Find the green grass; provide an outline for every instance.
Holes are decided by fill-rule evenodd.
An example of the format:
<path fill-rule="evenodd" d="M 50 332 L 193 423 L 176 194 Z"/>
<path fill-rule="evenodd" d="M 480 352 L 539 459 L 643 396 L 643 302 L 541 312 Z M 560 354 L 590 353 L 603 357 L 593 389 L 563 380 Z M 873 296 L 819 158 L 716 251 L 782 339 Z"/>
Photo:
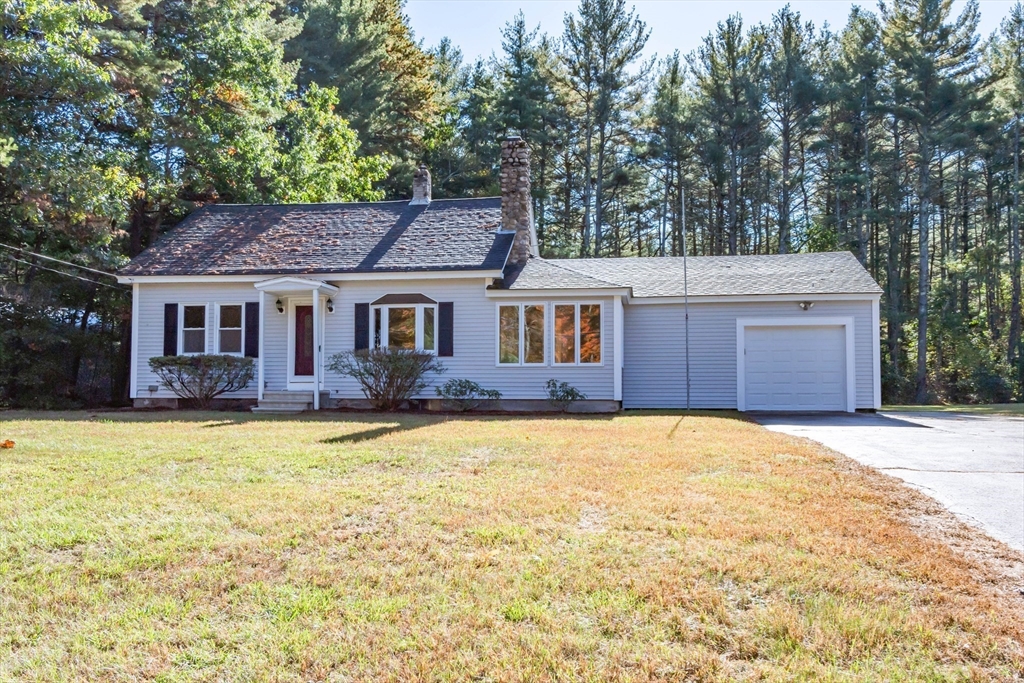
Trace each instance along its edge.
<path fill-rule="evenodd" d="M 1008 403 L 1004 404 L 962 405 L 887 405 L 882 408 L 882 412 L 929 412 L 952 413 L 962 413 L 978 415 L 1001 415 L 1024 416 L 1024 403 Z"/>
<path fill-rule="evenodd" d="M 889 479 L 849 467 L 834 454 L 731 415 L 628 414 L 619 416 L 480 418 L 327 414 L 289 419 L 222 413 L 0 413 L 0 438 L 17 442 L 0 457 L 0 680 L 191 681 L 630 680 L 1003 680 L 1024 675 L 1021 605 L 994 596 L 982 568 L 913 533 L 898 517 L 907 493 Z"/>

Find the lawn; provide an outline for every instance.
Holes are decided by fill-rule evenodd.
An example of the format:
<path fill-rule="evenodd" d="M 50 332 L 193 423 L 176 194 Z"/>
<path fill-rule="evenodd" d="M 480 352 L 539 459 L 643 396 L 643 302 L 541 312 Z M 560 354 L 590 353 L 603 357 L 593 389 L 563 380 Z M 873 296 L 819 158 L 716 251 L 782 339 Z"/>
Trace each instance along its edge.
<path fill-rule="evenodd" d="M 882 412 L 929 412 L 952 413 L 963 413 L 979 415 L 999 415 L 1024 416 L 1024 403 L 1005 403 L 1003 404 L 982 404 L 924 405 L 891 405 L 883 406 Z"/>
<path fill-rule="evenodd" d="M 918 536 L 904 520 L 904 488 L 808 442 L 773 433 L 733 415 L 634 414 L 579 417 L 477 417 L 329 414 L 287 419 L 224 413 L 0 413 L 0 439 L 14 439 L 16 448 L 0 451 L 0 680 L 404 681 L 409 680 L 1008 680 L 1024 676 L 1024 631 L 1020 597 L 999 597 L 980 568 L 939 542 Z"/>

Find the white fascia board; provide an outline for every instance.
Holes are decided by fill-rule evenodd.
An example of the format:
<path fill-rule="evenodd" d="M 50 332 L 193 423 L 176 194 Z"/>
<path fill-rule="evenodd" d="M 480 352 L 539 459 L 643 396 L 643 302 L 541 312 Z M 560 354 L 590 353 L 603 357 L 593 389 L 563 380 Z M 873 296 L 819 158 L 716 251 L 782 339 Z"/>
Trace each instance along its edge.
<path fill-rule="evenodd" d="M 812 294 L 761 295 L 689 295 L 689 304 L 714 303 L 788 302 L 812 301 L 878 301 L 881 293 Z M 681 296 L 661 297 L 637 297 L 633 296 L 628 302 L 633 305 L 683 304 L 685 299 Z"/>
<path fill-rule="evenodd" d="M 262 274 L 256 275 L 184 275 L 162 276 L 157 275 L 117 276 L 118 282 L 125 284 L 170 283 L 185 284 L 245 282 L 261 282 L 269 279 L 291 277 L 303 279 L 329 281 L 369 281 L 414 280 L 463 279 L 502 278 L 502 270 L 475 270 L 473 271 L 443 271 L 347 273 Z"/>
<path fill-rule="evenodd" d="M 629 288 L 589 288 L 587 289 L 542 289 L 496 290 L 490 289 L 486 290 L 486 296 L 490 298 L 503 298 L 534 299 L 596 297 L 629 296 Z"/>

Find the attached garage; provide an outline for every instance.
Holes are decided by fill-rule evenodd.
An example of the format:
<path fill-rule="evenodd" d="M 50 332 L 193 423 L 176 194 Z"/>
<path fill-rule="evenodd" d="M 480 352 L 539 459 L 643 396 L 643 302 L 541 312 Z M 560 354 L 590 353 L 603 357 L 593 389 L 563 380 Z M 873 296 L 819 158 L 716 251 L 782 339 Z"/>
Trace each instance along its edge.
<path fill-rule="evenodd" d="M 506 279 L 505 288 L 523 296 L 569 296 L 584 292 L 618 297 L 622 303 L 612 309 L 616 378 L 615 397 L 627 409 L 726 409 L 745 411 L 847 411 L 879 409 L 881 404 L 879 314 L 880 288 L 851 252 L 774 255 L 690 257 L 685 265 L 679 257 L 531 260 L 519 275 Z"/>

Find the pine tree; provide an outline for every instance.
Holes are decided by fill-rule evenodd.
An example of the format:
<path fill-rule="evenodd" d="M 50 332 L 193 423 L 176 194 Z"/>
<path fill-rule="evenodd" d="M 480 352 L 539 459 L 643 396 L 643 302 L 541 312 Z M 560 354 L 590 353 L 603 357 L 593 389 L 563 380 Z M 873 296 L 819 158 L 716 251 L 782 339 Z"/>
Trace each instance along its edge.
<path fill-rule="evenodd" d="M 814 30 L 810 24 L 801 24 L 800 15 L 786 6 L 774 16 L 768 31 L 767 58 L 767 101 L 778 144 L 778 164 L 781 176 L 778 209 L 778 253 L 789 253 L 792 249 L 792 197 L 795 187 L 794 159 L 795 151 L 803 147 L 814 129 L 819 87 L 811 61 Z"/>
<path fill-rule="evenodd" d="M 291 13 L 303 19 L 302 31 L 287 42 L 286 59 L 299 61 L 297 80 L 302 89 L 314 83 L 322 87 L 336 87 L 339 92 L 339 113 L 351 122 L 363 144 L 362 153 L 368 155 L 388 155 L 399 161 L 387 190 L 393 196 L 404 196 L 408 191 L 407 177 L 424 154 L 425 139 L 438 117 L 436 88 L 431 57 L 415 40 L 400 0 L 295 0 L 289 7 Z"/>
<path fill-rule="evenodd" d="M 649 62 L 630 69 L 640 57 L 650 33 L 645 23 L 631 10 L 626 9 L 625 0 L 581 0 L 578 10 L 579 18 L 566 14 L 562 51 L 572 89 L 581 100 L 585 111 L 585 200 L 584 214 L 588 223 L 590 207 L 590 187 L 593 186 L 594 220 L 592 254 L 599 256 L 602 250 L 602 229 L 603 193 L 609 156 L 613 153 L 611 146 L 621 143 L 629 117 L 641 103 L 643 94 L 641 87 L 651 66 Z M 585 224 L 583 251 L 589 252 L 589 227 Z"/>
<path fill-rule="evenodd" d="M 929 255 L 933 192 L 933 168 L 942 139 L 952 134 L 980 104 L 972 84 L 979 64 L 977 46 L 978 7 L 976 0 L 970 0 L 955 23 L 950 23 L 952 0 L 897 0 L 891 8 L 885 8 L 884 45 L 893 69 L 894 104 L 898 117 L 908 122 L 914 129 L 917 150 L 918 250 L 916 401 L 923 402 L 928 398 L 928 333 Z"/>

